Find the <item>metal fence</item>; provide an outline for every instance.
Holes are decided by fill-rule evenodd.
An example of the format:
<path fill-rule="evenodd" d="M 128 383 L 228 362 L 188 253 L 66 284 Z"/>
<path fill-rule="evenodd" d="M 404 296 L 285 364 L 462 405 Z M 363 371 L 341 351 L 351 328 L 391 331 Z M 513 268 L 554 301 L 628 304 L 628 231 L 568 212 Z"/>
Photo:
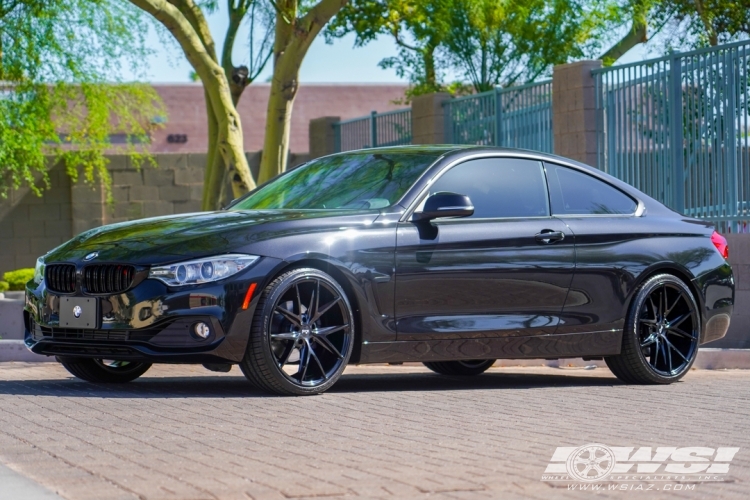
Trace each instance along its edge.
<path fill-rule="evenodd" d="M 713 48 L 673 54 L 660 58 L 626 65 L 594 70 L 598 116 L 597 133 L 598 167 L 629 183 L 681 213 L 714 221 L 724 231 L 748 231 L 750 219 L 750 119 L 748 112 L 748 94 L 750 90 L 750 40 Z"/>
<path fill-rule="evenodd" d="M 494 90 L 478 94 L 451 99 L 443 104 L 446 109 L 446 142 L 456 144 L 495 145 L 505 147 L 522 148 L 546 152 L 553 152 L 552 111 L 552 80 L 502 89 L 498 88 Z"/>
<path fill-rule="evenodd" d="M 411 108 L 381 113 L 373 111 L 370 116 L 363 117 L 339 122 L 334 124 L 335 142 L 335 151 L 338 152 L 373 147 L 411 144 L 412 137 L 411 124 Z"/>

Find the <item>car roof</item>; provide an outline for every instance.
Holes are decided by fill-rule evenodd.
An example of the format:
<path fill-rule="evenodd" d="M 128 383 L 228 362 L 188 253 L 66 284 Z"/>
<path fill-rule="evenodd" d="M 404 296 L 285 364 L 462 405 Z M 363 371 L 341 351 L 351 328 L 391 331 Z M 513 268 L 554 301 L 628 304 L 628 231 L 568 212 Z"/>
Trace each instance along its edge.
<path fill-rule="evenodd" d="M 554 161 L 562 161 L 575 164 L 600 173 L 598 169 L 564 157 L 552 154 L 529 149 L 501 147 L 484 145 L 436 144 L 438 145 L 413 145 L 391 146 L 353 150 L 337 153 L 335 155 L 384 153 L 399 154 L 423 154 L 432 155 L 437 157 L 467 154 L 473 154 L 485 152 L 494 154 L 503 153 L 511 156 L 515 154 L 520 154 L 526 157 L 533 156 L 542 160 L 546 159 Z"/>

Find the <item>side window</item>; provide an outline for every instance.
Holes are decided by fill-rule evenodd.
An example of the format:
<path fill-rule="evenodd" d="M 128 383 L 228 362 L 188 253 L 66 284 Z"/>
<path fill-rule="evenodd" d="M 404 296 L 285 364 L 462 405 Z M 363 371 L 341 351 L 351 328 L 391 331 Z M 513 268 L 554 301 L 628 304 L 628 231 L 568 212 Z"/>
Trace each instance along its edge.
<path fill-rule="evenodd" d="M 430 195 L 442 191 L 453 192 L 469 196 L 475 208 L 474 218 L 536 217 L 549 215 L 545 180 L 541 162 L 531 160 L 503 158 L 489 158 L 466 161 L 453 167 L 439 178 L 430 188 Z"/>
<path fill-rule="evenodd" d="M 549 186 L 552 215 L 632 214 L 636 211 L 637 205 L 635 201 L 623 192 L 589 175 L 562 166 L 546 163 L 547 175 Z"/>

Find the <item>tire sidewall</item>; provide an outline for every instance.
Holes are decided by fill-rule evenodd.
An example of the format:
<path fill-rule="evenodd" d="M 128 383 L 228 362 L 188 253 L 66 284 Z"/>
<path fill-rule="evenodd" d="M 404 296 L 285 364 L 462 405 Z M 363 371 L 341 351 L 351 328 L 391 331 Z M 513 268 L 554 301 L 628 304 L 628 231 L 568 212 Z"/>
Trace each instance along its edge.
<path fill-rule="evenodd" d="M 702 332 L 701 317 L 697 302 L 691 290 L 681 279 L 669 274 L 660 274 L 649 279 L 640 288 L 629 313 L 626 326 L 627 330 L 627 341 L 632 349 L 638 353 L 637 360 L 648 375 L 655 383 L 666 384 L 674 382 L 682 378 L 691 368 L 697 356 L 699 346 L 697 345 L 688 363 L 679 374 L 668 376 L 657 373 L 645 357 L 640 346 L 640 336 L 638 320 L 639 313 L 648 297 L 652 292 L 664 283 L 668 283 L 679 287 L 686 293 L 696 311 L 699 323 L 695 326 L 699 340 Z"/>
<path fill-rule="evenodd" d="M 262 298 L 265 298 L 263 305 L 262 316 L 259 329 L 254 327 L 252 334 L 260 337 L 262 349 L 261 354 L 266 365 L 270 367 L 270 373 L 278 384 L 282 385 L 285 391 L 300 395 L 309 395 L 323 393 L 336 383 L 342 374 L 350 359 L 356 337 L 355 332 L 354 314 L 345 290 L 334 278 L 322 271 L 312 268 L 300 268 L 284 274 L 264 290 Z M 290 381 L 278 367 L 276 359 L 272 352 L 270 334 L 270 327 L 276 303 L 287 288 L 297 282 L 301 282 L 311 278 L 315 278 L 325 281 L 327 285 L 336 290 L 342 298 L 350 327 L 350 335 L 349 346 L 341 362 L 341 366 L 333 376 L 322 384 L 312 387 L 301 386 Z"/>

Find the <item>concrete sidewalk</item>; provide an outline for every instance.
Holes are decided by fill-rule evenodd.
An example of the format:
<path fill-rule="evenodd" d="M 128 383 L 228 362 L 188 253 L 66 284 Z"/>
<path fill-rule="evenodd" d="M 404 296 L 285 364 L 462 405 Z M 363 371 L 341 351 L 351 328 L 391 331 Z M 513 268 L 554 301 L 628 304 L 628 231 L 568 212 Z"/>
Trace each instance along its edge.
<path fill-rule="evenodd" d="M 39 484 L 1 464 L 0 465 L 0 500 L 63 500 L 60 496 Z"/>

